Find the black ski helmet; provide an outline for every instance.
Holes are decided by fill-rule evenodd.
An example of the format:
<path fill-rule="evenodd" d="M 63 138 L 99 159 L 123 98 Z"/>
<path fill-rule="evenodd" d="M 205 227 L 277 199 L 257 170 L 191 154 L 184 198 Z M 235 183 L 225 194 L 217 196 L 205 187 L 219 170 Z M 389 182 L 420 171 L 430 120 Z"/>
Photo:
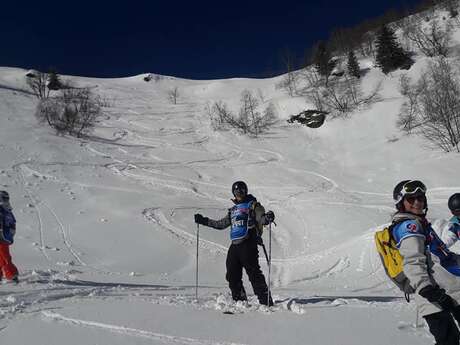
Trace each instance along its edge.
<path fill-rule="evenodd" d="M 403 199 L 403 195 L 402 190 L 404 185 L 408 182 L 410 182 L 410 180 L 404 180 L 400 182 L 394 187 L 393 194 L 393 199 L 395 202 L 396 207 L 402 200 Z"/>
<path fill-rule="evenodd" d="M 232 188 L 232 193 L 235 197 L 237 192 L 239 194 L 242 195 L 247 195 L 248 193 L 248 188 L 245 182 L 241 181 L 237 181 L 233 183 Z"/>
<path fill-rule="evenodd" d="M 9 195 L 7 191 L 1 190 L 0 193 L 0 201 L 6 202 L 10 200 Z"/>
<path fill-rule="evenodd" d="M 426 191 L 426 186 L 421 181 L 417 180 L 403 180 L 397 184 L 394 188 L 393 193 L 393 198 L 396 207 L 398 211 L 403 211 L 403 200 L 406 195 L 424 195 L 425 211 L 425 215 L 428 209 L 427 199 L 425 195 Z"/>
<path fill-rule="evenodd" d="M 452 195 L 451 195 L 448 200 L 448 206 L 449 208 L 452 212 L 460 210 L 460 193 L 456 193 Z"/>

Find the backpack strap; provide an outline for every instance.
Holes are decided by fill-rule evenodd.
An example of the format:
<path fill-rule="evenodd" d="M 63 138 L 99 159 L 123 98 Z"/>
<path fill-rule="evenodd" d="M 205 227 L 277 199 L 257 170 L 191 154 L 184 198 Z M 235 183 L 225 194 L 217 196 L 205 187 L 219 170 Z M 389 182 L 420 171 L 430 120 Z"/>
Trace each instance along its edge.
<path fill-rule="evenodd" d="M 250 211 L 254 221 L 254 227 L 256 231 L 257 236 L 262 236 L 263 230 L 263 224 L 259 224 L 259 223 L 256 218 L 256 213 L 255 211 L 258 206 L 264 207 L 257 201 L 253 201 L 251 204 L 251 206 Z"/>

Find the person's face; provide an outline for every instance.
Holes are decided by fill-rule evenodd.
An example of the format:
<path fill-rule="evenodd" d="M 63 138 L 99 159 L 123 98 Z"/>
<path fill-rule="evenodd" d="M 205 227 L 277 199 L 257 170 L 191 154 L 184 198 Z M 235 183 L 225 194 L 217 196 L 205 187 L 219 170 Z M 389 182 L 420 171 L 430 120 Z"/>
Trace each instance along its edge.
<path fill-rule="evenodd" d="M 237 193 L 235 195 L 235 199 L 239 202 L 245 201 L 244 200 L 245 198 L 245 194 Z"/>
<path fill-rule="evenodd" d="M 460 210 L 456 210 L 452 211 L 452 214 L 455 216 L 460 217 Z"/>
<path fill-rule="evenodd" d="M 409 195 L 405 196 L 403 201 L 404 207 L 406 211 L 415 214 L 420 215 L 424 214 L 425 204 L 425 197 L 422 193 L 418 195 L 414 195 L 414 196 Z"/>

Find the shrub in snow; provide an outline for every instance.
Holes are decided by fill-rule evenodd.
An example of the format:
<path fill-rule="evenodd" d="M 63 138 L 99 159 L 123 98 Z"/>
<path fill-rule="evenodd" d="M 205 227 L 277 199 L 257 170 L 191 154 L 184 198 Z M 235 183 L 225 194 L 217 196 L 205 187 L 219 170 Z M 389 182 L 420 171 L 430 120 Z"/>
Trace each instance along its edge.
<path fill-rule="evenodd" d="M 26 82 L 28 86 L 36 97 L 40 99 L 45 99 L 49 97 L 50 90 L 47 86 L 48 82 L 48 75 L 49 74 L 37 71 L 33 73 L 26 73 Z"/>
<path fill-rule="evenodd" d="M 307 101 L 314 104 L 317 110 L 328 112 L 333 117 L 340 117 L 345 116 L 359 107 L 371 104 L 376 102 L 380 99 L 379 90 L 380 92 L 381 83 L 377 84 L 373 90 L 369 94 L 365 95 L 362 91 L 360 80 L 346 76 L 344 78 L 335 80 L 324 86 L 319 86 L 310 88 L 307 94 Z"/>
<path fill-rule="evenodd" d="M 43 99 L 38 104 L 35 115 L 41 122 L 45 122 L 54 129 L 59 134 L 67 134 L 80 137 L 90 131 L 94 126 L 97 119 L 102 113 L 99 97 L 93 93 L 89 88 L 68 88 L 61 90 L 60 94 L 56 96 Z"/>
<path fill-rule="evenodd" d="M 297 84 L 300 75 L 299 75 L 298 71 L 288 71 L 283 77 L 281 81 L 275 85 L 276 89 L 280 89 L 285 90 L 288 94 L 288 95 L 292 97 L 298 94 Z"/>
<path fill-rule="evenodd" d="M 417 82 L 413 83 L 408 77 L 401 77 L 400 90 L 405 99 L 399 115 L 398 126 L 404 131 L 408 133 L 414 133 L 423 137 L 434 146 L 448 152 L 454 149 L 460 152 L 459 146 L 460 138 L 460 81 L 458 69 L 454 69 L 450 62 L 444 58 L 439 58 L 430 63 Z"/>
<path fill-rule="evenodd" d="M 256 136 L 256 137 L 270 128 L 276 122 L 275 107 L 270 103 L 261 113 L 258 99 L 249 90 L 244 90 L 241 95 L 241 106 L 237 116 L 232 113 L 228 108 L 226 104 L 220 101 L 215 103 L 212 107 L 208 105 L 207 110 L 210 117 L 212 127 L 216 130 L 224 130 L 230 128 L 235 128 L 245 134 Z"/>
<path fill-rule="evenodd" d="M 52 70 L 48 73 L 30 70 L 26 75 L 26 82 L 28 86 L 32 92 L 37 98 L 42 99 L 48 98 L 51 90 L 58 90 L 66 86 L 61 82 L 61 81 L 59 76 L 56 71 Z"/>

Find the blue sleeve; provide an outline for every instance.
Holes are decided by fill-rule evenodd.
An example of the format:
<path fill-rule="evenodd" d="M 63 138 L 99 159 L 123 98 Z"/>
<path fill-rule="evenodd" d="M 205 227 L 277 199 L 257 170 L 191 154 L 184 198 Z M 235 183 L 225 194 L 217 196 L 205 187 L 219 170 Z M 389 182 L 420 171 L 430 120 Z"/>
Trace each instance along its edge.
<path fill-rule="evenodd" d="M 450 227 L 449 225 L 448 231 L 452 233 L 458 238 L 460 237 L 460 224 L 457 222 L 451 222 Z"/>
<path fill-rule="evenodd" d="M 430 252 L 437 256 L 441 261 L 441 264 L 443 264 L 443 261 L 449 262 L 452 257 L 452 253 L 450 252 L 445 244 L 437 234 L 431 226 L 430 226 L 428 230 L 428 239 L 430 250 Z"/>
<path fill-rule="evenodd" d="M 425 241 L 426 237 L 421 227 L 416 221 L 412 220 L 407 220 L 400 223 L 393 227 L 393 236 L 397 244 L 398 249 L 400 247 L 401 241 L 409 237 L 417 236 L 418 237 L 422 237 Z"/>
<path fill-rule="evenodd" d="M 449 221 L 450 223 L 460 225 L 460 221 L 458 217 L 457 216 L 453 216 Z"/>

